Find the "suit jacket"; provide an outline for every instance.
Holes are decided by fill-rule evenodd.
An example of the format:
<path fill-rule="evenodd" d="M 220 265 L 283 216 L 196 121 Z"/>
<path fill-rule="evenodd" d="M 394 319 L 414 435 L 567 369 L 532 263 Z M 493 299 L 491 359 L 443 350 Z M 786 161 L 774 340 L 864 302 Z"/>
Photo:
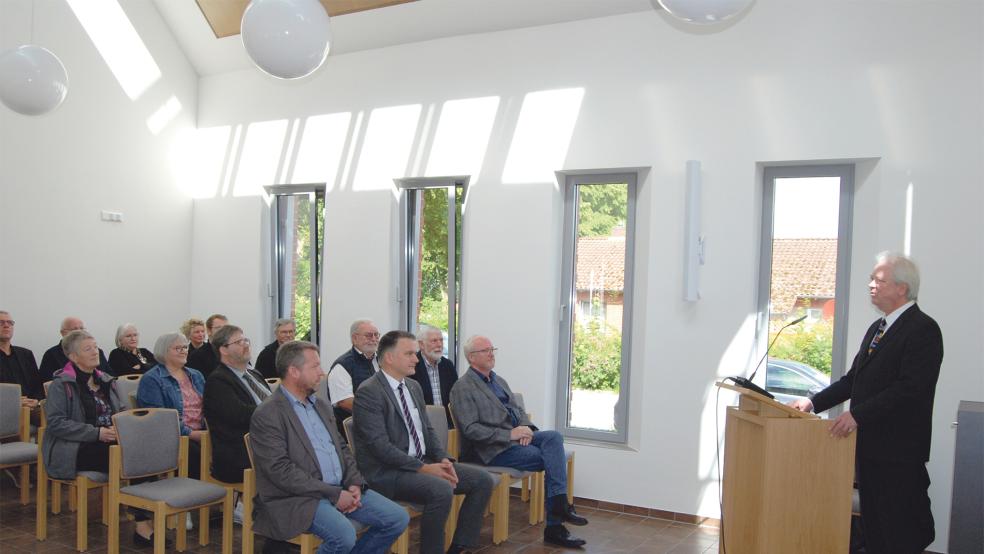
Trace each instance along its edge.
<path fill-rule="evenodd" d="M 200 348 L 189 354 L 186 366 L 190 368 L 196 369 L 207 378 L 219 363 L 211 343 L 207 342 Z"/>
<path fill-rule="evenodd" d="M 496 456 L 511 446 L 514 442 L 509 438 L 513 427 L 509 413 L 484 380 L 474 369 L 470 368 L 453 387 L 451 393 L 451 400 L 459 434 L 459 440 L 462 460 L 469 461 L 476 458 L 486 465 Z M 528 415 L 515 401 L 515 397 L 505 379 L 496 374 L 496 382 L 505 390 L 509 397 L 509 405 L 515 412 L 519 420 L 519 425 L 533 427 Z"/>
<path fill-rule="evenodd" d="M 942 334 L 937 323 L 919 309 L 917 304 L 902 313 L 881 338 L 876 349 L 869 356 L 868 347 L 878 328 L 880 320 L 870 326 L 848 372 L 840 379 L 813 397 L 814 411 L 820 413 L 850 398 L 851 402 L 850 412 L 858 424 L 857 453 L 858 458 L 884 461 L 925 463 L 929 458 L 935 390 L 943 355 Z"/>
<path fill-rule="evenodd" d="M 21 384 L 21 394 L 29 398 L 40 400 L 45 398 L 44 388 L 33 352 L 27 348 L 11 345 L 11 357 L 15 359 L 19 368 L 8 367 L 4 356 L 0 353 L 0 382 Z"/>
<path fill-rule="evenodd" d="M 254 412 L 250 426 L 250 442 L 255 466 L 257 491 L 255 531 L 264 536 L 279 540 L 287 540 L 307 531 L 313 519 L 320 500 L 325 499 L 336 504 L 342 490 L 353 485 L 363 487 L 364 481 L 348 448 L 338 434 L 330 405 L 315 397 L 315 409 L 332 438 L 343 472 L 342 487 L 324 483 L 314 448 L 302 424 L 285 394 L 277 392 L 266 399 Z"/>
<path fill-rule="evenodd" d="M 250 466 L 243 438 L 250 428 L 250 420 L 257 406 L 246 386 L 238 376 L 224 364 L 220 364 L 206 379 L 203 403 L 203 409 L 213 446 L 213 474 L 222 481 L 232 483 L 242 482 L 242 470 Z M 251 370 L 246 370 L 264 387 L 270 390 L 261 375 Z"/>
<path fill-rule="evenodd" d="M 424 444 L 426 453 L 423 461 L 409 455 L 408 451 L 411 441 L 403 415 L 402 405 L 389 384 L 382 370 L 363 382 L 354 398 L 353 413 L 353 437 L 357 463 L 371 487 L 390 499 L 395 493 L 396 480 L 401 472 L 416 472 L 425 463 L 434 463 L 450 457 L 441 445 L 426 413 L 426 406 L 420 385 L 413 380 L 405 379 L 404 384 L 420 414 L 421 428 L 417 430 L 419 437 Z"/>

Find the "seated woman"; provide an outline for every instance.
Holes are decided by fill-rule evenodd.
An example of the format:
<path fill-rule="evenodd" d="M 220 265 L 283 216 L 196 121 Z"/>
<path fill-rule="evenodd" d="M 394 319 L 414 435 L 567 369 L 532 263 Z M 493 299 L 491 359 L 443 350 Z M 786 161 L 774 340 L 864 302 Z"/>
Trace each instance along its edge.
<path fill-rule="evenodd" d="M 78 471 L 109 472 L 109 446 L 116 442 L 117 436 L 111 419 L 124 405 L 112 377 L 98 370 L 100 356 L 96 340 L 84 329 L 69 332 L 62 340 L 61 345 L 70 362 L 55 373 L 48 392 L 45 408 L 47 426 L 42 446 L 43 461 L 50 477 L 61 479 L 74 479 Z M 134 542 L 142 546 L 153 546 L 153 530 L 147 511 L 133 510 L 136 522 Z"/>
<path fill-rule="evenodd" d="M 109 364 L 112 370 L 117 376 L 129 374 L 143 374 L 157 363 L 153 354 L 146 349 L 139 347 L 139 333 L 133 323 L 126 323 L 118 327 L 115 340 L 117 347 L 109 353 Z"/>
<path fill-rule="evenodd" d="M 186 338 L 181 333 L 169 333 L 158 338 L 155 344 L 154 351 L 159 363 L 151 369 L 141 378 L 137 393 L 137 399 L 140 406 L 145 407 L 167 408 L 177 410 L 181 427 L 181 434 L 190 438 L 188 456 L 189 476 L 196 479 L 200 478 L 200 439 L 204 428 L 202 412 L 204 387 L 205 383 L 203 375 L 195 369 L 186 367 L 189 346 Z"/>
<path fill-rule="evenodd" d="M 206 331 L 205 322 L 197 318 L 191 318 L 181 324 L 180 331 L 190 341 L 189 348 L 189 355 L 205 345 Z"/>

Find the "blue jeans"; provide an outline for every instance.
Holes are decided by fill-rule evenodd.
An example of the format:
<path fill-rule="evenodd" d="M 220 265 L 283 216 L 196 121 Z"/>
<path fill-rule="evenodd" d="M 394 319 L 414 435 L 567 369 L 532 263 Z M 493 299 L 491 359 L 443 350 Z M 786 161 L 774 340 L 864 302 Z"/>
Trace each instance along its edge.
<path fill-rule="evenodd" d="M 549 509 L 549 498 L 559 495 L 566 495 L 567 486 L 566 461 L 566 454 L 563 443 L 563 436 L 555 431 L 536 431 L 530 444 L 526 446 L 514 444 L 491 460 L 488 465 L 509 467 L 525 471 L 536 471 L 545 470 L 545 501 L 547 502 L 546 519 L 548 525 L 563 523 L 562 520 L 552 515 Z"/>
<path fill-rule="evenodd" d="M 318 550 L 318 554 L 378 554 L 386 552 L 394 541 L 399 537 L 409 524 L 409 516 L 406 509 L 373 491 L 369 490 L 362 495 L 360 508 L 348 514 L 341 514 L 329 500 L 320 500 L 314 519 L 308 531 L 316 535 L 323 541 Z M 349 518 L 368 526 L 368 530 L 358 539 Z"/>

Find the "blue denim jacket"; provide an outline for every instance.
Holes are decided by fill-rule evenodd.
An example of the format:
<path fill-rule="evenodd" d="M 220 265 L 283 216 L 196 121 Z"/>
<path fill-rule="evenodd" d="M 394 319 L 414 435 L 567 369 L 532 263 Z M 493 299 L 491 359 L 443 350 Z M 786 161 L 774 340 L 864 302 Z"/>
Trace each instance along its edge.
<path fill-rule="evenodd" d="M 183 423 L 183 402 L 180 386 L 175 378 L 171 376 L 167 368 L 162 364 L 158 364 L 146 372 L 140 380 L 137 395 L 137 401 L 141 407 L 152 408 L 168 408 L 177 410 L 181 427 L 181 435 L 189 435 L 192 430 Z M 193 387 L 199 395 L 203 396 L 205 383 L 203 374 L 196 369 L 185 367 L 184 369 L 191 381 Z"/>

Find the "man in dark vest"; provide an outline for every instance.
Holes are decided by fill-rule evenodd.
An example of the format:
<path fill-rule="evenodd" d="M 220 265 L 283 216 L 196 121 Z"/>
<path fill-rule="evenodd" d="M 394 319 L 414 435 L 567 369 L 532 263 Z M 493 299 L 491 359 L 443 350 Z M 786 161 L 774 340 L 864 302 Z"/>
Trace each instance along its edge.
<path fill-rule="evenodd" d="M 376 358 L 376 352 L 380 337 L 378 329 L 372 321 L 367 319 L 360 319 L 353 322 L 350 327 L 351 348 L 336 359 L 332 364 L 327 375 L 327 383 L 330 399 L 335 411 L 335 416 L 339 425 L 352 414 L 354 393 L 364 381 L 380 370 Z"/>

